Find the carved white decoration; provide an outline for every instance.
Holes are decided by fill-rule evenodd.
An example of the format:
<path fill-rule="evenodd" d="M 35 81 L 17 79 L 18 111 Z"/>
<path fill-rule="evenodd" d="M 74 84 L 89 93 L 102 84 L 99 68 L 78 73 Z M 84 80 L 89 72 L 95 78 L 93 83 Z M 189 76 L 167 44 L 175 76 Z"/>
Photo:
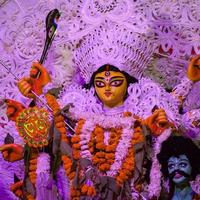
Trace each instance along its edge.
<path fill-rule="evenodd" d="M 188 60 L 192 55 L 200 53 L 200 23 L 199 0 L 182 0 L 180 1 L 168 0 L 159 1 L 155 0 L 142 1 L 144 0 L 87 0 L 83 1 L 79 0 L 53 0 L 49 1 L 45 0 L 36 0 L 24 1 L 26 0 L 11 1 L 1 0 L 0 5 L 0 50 L 1 54 L 0 59 L 14 74 L 20 78 L 28 75 L 32 62 L 40 59 L 45 39 L 45 18 L 47 14 L 51 9 L 58 8 L 62 14 L 59 22 L 58 31 L 47 58 L 44 64 L 52 76 L 53 86 L 59 86 L 64 83 L 66 85 L 70 83 L 74 73 L 71 55 L 81 39 L 96 28 L 107 21 L 111 24 L 119 24 L 131 29 L 139 34 L 146 34 L 151 42 L 155 42 L 157 45 L 156 53 L 151 63 L 142 76 L 150 77 L 153 81 L 170 90 L 179 83 L 185 75 Z M 167 114 L 173 119 L 177 120 L 176 102 L 159 88 L 152 83 L 148 87 L 144 86 L 142 90 L 144 97 L 137 88 L 129 87 L 130 96 L 129 103 L 134 105 L 133 110 L 143 117 L 149 114 L 153 105 L 157 105 L 168 109 Z M 14 127 L 8 120 L 5 113 L 6 108 L 3 99 L 9 98 L 21 101 L 21 96 L 18 91 L 16 84 L 17 80 L 0 64 L 0 103 L 1 145 L 8 131 L 17 141 L 18 135 Z M 83 89 L 77 87 L 72 94 L 73 86 L 71 86 L 71 95 L 65 96 L 64 103 L 72 102 L 84 110 L 86 107 L 79 105 L 83 100 L 83 105 L 90 105 L 87 110 L 95 113 L 102 112 L 102 108 L 98 101 L 94 96 L 94 91 L 84 92 L 79 93 L 80 97 L 76 94 Z M 199 83 L 196 83 L 186 99 L 184 106 L 184 110 L 188 111 L 200 108 L 200 99 L 194 94 L 199 91 Z M 141 109 L 137 111 L 138 99 L 142 100 L 140 104 L 141 108 L 146 108 L 145 102 L 150 105 L 148 110 Z M 73 82 L 81 82 L 77 72 Z M 1 159 L 0 165 L 7 167 L 7 163 Z M 19 169 L 17 165 L 12 165 L 12 171 Z M 145 101 L 145 95 L 150 92 L 148 97 Z M 155 93 L 150 93 L 152 88 Z M 160 57 L 158 54 L 166 55 Z M 168 101 L 159 101 L 163 99 Z"/>
<path fill-rule="evenodd" d="M 93 73 L 98 70 L 98 68 L 106 64 L 116 66 L 122 71 L 126 71 L 128 74 L 137 78 L 141 78 L 150 61 L 155 49 L 155 43 L 148 41 L 148 38 L 129 29 L 124 26 L 119 26 L 118 24 L 108 23 L 104 23 L 94 30 L 89 33 L 81 42 L 80 46 L 75 52 L 75 58 L 74 56 L 75 63 L 75 67 L 80 70 L 81 75 L 84 79 L 86 83 L 89 83 Z"/>
<path fill-rule="evenodd" d="M 186 135 L 194 139 L 199 140 L 200 140 L 200 109 L 194 109 L 184 114 L 182 117 L 183 125 L 184 130 L 185 128 Z"/>
<path fill-rule="evenodd" d="M 92 30 L 97 27 L 106 20 L 124 25 L 139 33 L 144 33 L 152 36 L 156 36 L 156 41 L 162 50 L 169 58 L 164 58 L 164 61 L 157 57 L 158 62 L 155 62 L 147 71 L 146 76 L 149 76 L 164 87 L 171 89 L 180 82 L 185 73 L 188 58 L 194 53 L 200 53 L 199 44 L 200 46 L 200 33 L 199 22 L 200 18 L 198 1 L 171 1 L 160 1 L 150 0 L 145 2 L 141 0 L 134 1 L 128 0 L 119 1 L 119 0 L 100 1 L 88 0 L 83 2 L 79 1 L 73 1 L 67 2 L 63 0 L 53 1 L 47 1 L 45 0 L 25 2 L 22 0 L 15 1 L 8 1 L 0 6 L 0 11 L 1 17 L 0 22 L 1 26 L 0 35 L 0 51 L 5 54 L 6 62 L 14 62 L 20 77 L 27 75 L 32 62 L 33 61 L 40 58 L 44 43 L 45 33 L 45 18 L 50 9 L 57 7 L 62 13 L 59 23 L 57 34 L 53 43 L 53 52 L 57 52 L 57 56 L 53 60 L 49 55 L 45 65 L 49 71 L 54 71 L 54 64 L 60 62 L 63 58 L 63 52 L 58 44 L 66 44 L 66 46 L 71 46 L 68 42 L 73 38 L 72 42 L 77 41 Z M 62 70 L 66 72 L 65 68 L 60 68 L 59 72 L 55 75 L 59 81 L 54 85 L 60 85 L 61 82 L 68 82 L 71 75 L 63 77 Z M 1 67 L 2 74 L 9 74 Z M 12 76 L 9 76 L 8 82 L 13 82 Z M 5 92 L 4 88 L 0 93 L 1 97 Z M 8 88 L 14 87 L 12 83 Z M 0 88 L 4 87 L 4 81 Z M 64 45 L 60 47 L 65 49 Z M 69 73 L 72 73 L 70 68 Z"/>

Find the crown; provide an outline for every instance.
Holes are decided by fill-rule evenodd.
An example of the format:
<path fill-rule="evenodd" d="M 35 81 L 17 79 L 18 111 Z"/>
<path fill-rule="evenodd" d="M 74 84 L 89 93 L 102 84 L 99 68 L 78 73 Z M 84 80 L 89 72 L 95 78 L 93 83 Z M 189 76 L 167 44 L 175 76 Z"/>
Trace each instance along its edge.
<path fill-rule="evenodd" d="M 90 81 L 92 75 L 97 69 L 103 65 L 108 64 L 112 65 L 118 68 L 122 71 L 124 71 L 137 78 L 141 78 L 142 75 L 147 66 L 154 51 L 154 44 L 145 36 L 141 34 L 135 32 L 125 27 L 117 25 L 113 26 L 112 24 L 111 28 L 107 27 L 101 26 L 83 38 L 81 42 L 79 47 L 75 50 L 75 67 L 79 69 L 80 72 L 86 83 Z"/>

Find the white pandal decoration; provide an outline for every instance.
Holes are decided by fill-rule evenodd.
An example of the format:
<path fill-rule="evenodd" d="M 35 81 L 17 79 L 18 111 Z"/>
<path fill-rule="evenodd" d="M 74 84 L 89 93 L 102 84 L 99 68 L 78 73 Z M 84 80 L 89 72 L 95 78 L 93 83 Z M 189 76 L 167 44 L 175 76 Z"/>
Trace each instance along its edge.
<path fill-rule="evenodd" d="M 48 55 L 45 65 L 51 75 L 53 86 L 65 86 L 59 97 L 61 105 L 73 103 L 74 107 L 70 109 L 70 113 L 74 119 L 84 118 L 87 122 L 83 128 L 82 139 L 87 142 L 89 138 L 89 129 L 91 133 L 94 123 L 103 124 L 104 128 L 118 124 L 124 126 L 122 138 L 128 138 L 131 121 L 122 118 L 122 113 L 128 111 L 142 118 L 149 116 L 155 106 L 165 109 L 168 117 L 177 127 L 183 122 L 186 127 L 189 119 L 186 114 L 182 119 L 178 112 L 178 100 L 164 89 L 171 89 L 181 81 L 184 75 L 188 59 L 192 53 L 199 54 L 199 22 L 200 18 L 199 11 L 199 5 L 197 1 L 158 1 L 150 0 L 145 2 L 141 0 L 136 1 L 122 0 L 97 1 L 93 0 L 79 1 L 75 0 L 67 2 L 63 0 L 51 1 L 40 0 L 36 3 L 32 0 L 24 4 L 20 1 L 2 1 L 0 8 L 2 14 L 0 20 L 0 52 L 2 52 L 0 60 L 16 75 L 21 78 L 27 76 L 32 62 L 40 58 L 45 37 L 44 30 L 44 20 L 48 12 L 53 8 L 57 7 L 62 13 L 53 45 Z M 129 96 L 122 107 L 111 110 L 104 109 L 99 101 L 95 96 L 94 89 L 86 90 L 82 88 L 82 83 L 88 83 L 93 73 L 103 64 L 111 64 L 139 79 L 138 83 L 130 85 L 128 89 Z M 1 65 L 0 70 L 0 80 L 1 84 L 0 99 L 9 98 L 17 100 L 21 99 L 16 86 L 16 80 Z M 38 159 L 37 175 L 43 172 L 49 174 L 49 157 L 45 154 L 41 154 Z M 5 114 L 5 104 L 1 100 L 0 123 L 2 127 L 7 127 L 8 120 Z M 184 81 L 181 86 L 186 85 L 184 90 L 176 87 L 176 94 L 183 94 L 187 101 L 188 96 L 184 91 L 190 92 L 191 82 Z M 116 172 L 117 164 L 115 161 L 109 173 L 112 177 Z M 120 153 L 123 144 L 119 144 L 119 148 L 116 153 L 117 160 L 121 162 Z M 91 158 L 90 152 L 84 152 L 84 145 L 82 145 L 82 157 Z M 8 132 L 17 139 L 17 132 L 12 128 L 8 128 Z M 198 102 L 196 114 L 198 114 L 200 102 Z M 158 147 L 163 139 L 159 138 Z M 0 137 L 0 142 L 3 143 L 4 138 Z M 156 154 L 160 151 L 155 147 Z M 1 160 L 2 165 L 6 164 Z M 168 131 L 163 137 L 168 135 Z"/>

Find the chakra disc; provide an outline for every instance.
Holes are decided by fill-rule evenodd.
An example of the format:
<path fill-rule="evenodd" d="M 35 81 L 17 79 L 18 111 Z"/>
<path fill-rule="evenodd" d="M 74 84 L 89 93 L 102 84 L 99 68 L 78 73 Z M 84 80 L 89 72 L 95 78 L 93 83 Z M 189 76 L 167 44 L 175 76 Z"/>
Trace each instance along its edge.
<path fill-rule="evenodd" d="M 28 146 L 36 148 L 41 147 L 48 145 L 48 134 L 50 126 L 49 115 L 48 111 L 42 108 L 33 107 L 31 108 L 25 109 L 21 112 L 17 118 L 16 123 L 17 128 L 20 135 Z"/>

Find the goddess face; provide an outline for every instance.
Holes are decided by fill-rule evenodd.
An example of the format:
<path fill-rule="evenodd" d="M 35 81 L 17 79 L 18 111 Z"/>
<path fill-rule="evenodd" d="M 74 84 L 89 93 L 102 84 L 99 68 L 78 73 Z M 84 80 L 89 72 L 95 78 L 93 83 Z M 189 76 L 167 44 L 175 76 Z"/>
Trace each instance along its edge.
<path fill-rule="evenodd" d="M 192 168 L 190 163 L 186 155 L 181 155 L 177 157 L 175 157 L 173 156 L 169 158 L 168 163 L 168 170 L 169 174 L 172 179 L 173 182 L 178 185 L 186 183 L 189 179 L 191 175 L 192 171 Z"/>
<path fill-rule="evenodd" d="M 95 90 L 99 98 L 106 107 L 112 108 L 116 106 L 122 105 L 124 101 L 124 97 L 126 93 L 127 87 L 127 81 L 125 76 L 123 73 L 114 71 L 102 71 L 104 72 L 97 73 L 94 79 L 94 82 Z"/>

